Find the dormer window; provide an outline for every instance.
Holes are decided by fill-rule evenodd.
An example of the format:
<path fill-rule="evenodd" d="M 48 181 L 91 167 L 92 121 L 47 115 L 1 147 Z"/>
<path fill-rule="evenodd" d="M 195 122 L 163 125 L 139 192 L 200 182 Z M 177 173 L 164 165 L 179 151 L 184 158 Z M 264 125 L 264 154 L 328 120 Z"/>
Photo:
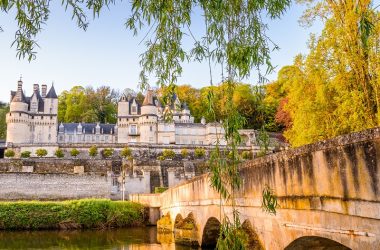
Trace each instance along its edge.
<path fill-rule="evenodd" d="M 137 107 L 136 106 L 132 106 L 132 113 L 136 113 L 137 111 Z"/>

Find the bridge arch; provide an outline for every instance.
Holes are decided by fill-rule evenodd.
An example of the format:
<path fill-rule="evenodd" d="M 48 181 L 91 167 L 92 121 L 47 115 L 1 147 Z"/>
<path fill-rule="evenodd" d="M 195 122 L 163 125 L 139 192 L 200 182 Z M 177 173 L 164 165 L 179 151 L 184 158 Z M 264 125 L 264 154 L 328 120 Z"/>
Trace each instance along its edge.
<path fill-rule="evenodd" d="M 181 214 L 180 213 L 176 215 L 174 222 L 174 227 L 183 220 L 183 218 Z"/>
<path fill-rule="evenodd" d="M 177 215 L 174 224 L 174 238 L 176 243 L 193 246 L 199 246 L 198 235 L 198 227 L 193 213 L 191 211 L 187 216 L 186 218 L 182 219 L 182 215 L 180 214 Z"/>
<path fill-rule="evenodd" d="M 351 250 L 351 249 L 347 247 L 336 241 L 327 238 L 316 236 L 304 236 L 297 239 L 292 242 L 286 247 L 285 246 L 285 250 L 298 250 L 307 249 L 314 250 L 312 249 L 331 250 Z"/>
<path fill-rule="evenodd" d="M 214 217 L 210 217 L 207 221 L 204 227 L 202 237 L 202 241 L 201 245 L 204 247 L 215 247 L 218 239 L 219 238 L 221 222 L 216 218 Z"/>
<path fill-rule="evenodd" d="M 253 228 L 251 223 L 247 218 L 243 223 L 242 225 L 242 229 L 245 233 L 247 235 L 248 245 L 249 249 L 256 250 L 264 250 L 263 244 L 261 242 L 257 233 Z"/>

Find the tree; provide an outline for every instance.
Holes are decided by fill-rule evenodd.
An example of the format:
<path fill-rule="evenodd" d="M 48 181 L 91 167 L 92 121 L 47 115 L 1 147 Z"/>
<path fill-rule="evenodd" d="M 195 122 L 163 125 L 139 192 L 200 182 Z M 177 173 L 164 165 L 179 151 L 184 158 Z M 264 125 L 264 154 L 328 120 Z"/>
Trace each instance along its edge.
<path fill-rule="evenodd" d="M 9 111 L 9 105 L 8 105 L 4 103 L 0 102 L 0 139 L 6 139 L 6 128 L 7 130 L 6 121 L 6 115 Z"/>
<path fill-rule="evenodd" d="M 71 148 L 70 155 L 73 157 L 77 157 L 79 155 L 80 151 L 78 149 L 74 148 L 72 150 Z"/>
<path fill-rule="evenodd" d="M 58 158 L 63 158 L 65 155 L 62 149 L 58 148 L 55 152 L 54 155 Z"/>
<path fill-rule="evenodd" d="M 211 72 L 211 61 L 220 65 L 223 69 L 221 80 L 227 82 L 226 92 L 223 93 L 225 109 L 228 115 L 223 122 L 225 133 L 225 139 L 229 142 L 228 147 L 233 153 L 233 160 L 227 166 L 221 159 L 218 146 L 213 157 L 210 161 L 212 173 L 211 178 L 211 185 L 220 193 L 222 198 L 232 200 L 233 218 L 230 222 L 226 215 L 223 221 L 222 228 L 217 247 L 222 247 L 226 249 L 245 249 L 245 243 L 237 234 L 241 228 L 235 204 L 235 192 L 240 186 L 240 182 L 236 159 L 237 147 L 241 141 L 238 129 L 244 125 L 244 121 L 233 102 L 233 94 L 236 84 L 236 80 L 248 77 L 253 69 L 258 69 L 259 78 L 262 79 L 261 68 L 264 64 L 267 73 L 274 69 L 270 62 L 270 51 L 277 46 L 271 42 L 266 33 L 267 26 L 262 20 L 278 18 L 290 4 L 291 0 L 279 0 L 275 1 L 267 0 L 260 1 L 252 0 L 228 0 L 212 1 L 196 0 L 192 1 L 184 0 L 172 1 L 142 0 L 132 0 L 132 16 L 126 21 L 126 26 L 137 34 L 145 24 L 152 32 L 145 42 L 147 49 L 141 56 L 141 63 L 140 83 L 143 89 L 148 86 L 148 73 L 156 76 L 158 85 L 168 87 L 169 91 L 166 96 L 172 97 L 176 82 L 182 71 L 182 63 L 189 58 L 199 61 L 207 61 Z M 32 20 L 27 19 L 28 15 L 18 15 L 18 23 L 20 30 L 16 35 L 16 42 L 19 57 L 27 56 L 30 61 L 35 57 L 33 49 L 37 43 L 33 40 L 41 29 L 41 24 L 48 19 L 49 9 L 48 2 L 26 1 L 16 5 L 19 12 L 26 10 L 32 13 L 39 13 L 39 15 L 31 15 Z M 87 26 L 85 12 L 80 8 L 86 6 L 96 17 L 104 7 L 116 1 L 65 1 L 61 3 L 69 5 L 73 8 L 73 16 L 77 21 L 79 26 L 85 29 Z M 200 39 L 195 38 L 192 34 L 190 25 L 193 18 L 202 18 L 206 27 L 204 36 Z M 194 41 L 194 48 L 185 52 L 183 39 L 184 35 L 190 33 Z M 14 7 L 14 1 L 2 1 L 0 7 L 3 11 L 11 11 Z M 210 101 L 207 107 L 211 118 L 215 118 L 216 109 Z M 209 100 L 213 100 L 213 92 L 207 94 Z"/>
<path fill-rule="evenodd" d="M 117 115 L 117 103 L 119 95 L 117 91 L 105 86 L 100 87 L 95 90 L 90 87 L 84 88 L 81 86 L 75 86 L 69 91 L 64 91 L 59 97 L 59 101 L 58 120 L 65 122 L 87 122 L 116 123 Z"/>
<path fill-rule="evenodd" d="M 369 1 L 356 1 L 341 2 L 327 1 L 315 4 L 304 16 L 304 21 L 315 19 L 316 16 L 321 18 L 325 26 L 320 36 L 311 36 L 309 44 L 310 52 L 306 57 L 298 56 L 292 66 L 284 68 L 280 71 L 278 82 L 285 94 L 276 116 L 286 127 L 285 136 L 293 146 L 298 146 L 337 136 L 343 134 L 358 131 L 380 125 L 379 113 L 380 93 L 379 75 L 380 69 L 380 57 L 378 51 L 380 40 L 378 35 L 380 31 L 380 13 L 371 9 Z"/>
<path fill-rule="evenodd" d="M 35 152 L 38 157 L 43 157 L 47 155 L 48 153 L 46 149 L 40 148 L 35 151 L 37 152 Z"/>
<path fill-rule="evenodd" d="M 94 157 L 98 155 L 98 150 L 97 146 L 94 145 L 90 147 L 89 150 L 89 156 Z"/>

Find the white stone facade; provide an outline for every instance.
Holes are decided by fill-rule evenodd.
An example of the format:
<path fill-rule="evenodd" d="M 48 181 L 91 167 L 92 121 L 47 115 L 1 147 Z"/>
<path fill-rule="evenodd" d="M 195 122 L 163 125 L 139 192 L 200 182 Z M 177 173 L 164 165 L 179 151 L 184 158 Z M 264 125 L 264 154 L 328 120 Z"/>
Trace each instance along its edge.
<path fill-rule="evenodd" d="M 58 99 L 53 85 L 47 93 L 47 85 L 42 85 L 41 93 L 38 84 L 34 84 L 32 97 L 26 97 L 23 90 L 23 83 L 20 79 L 17 86 L 17 91 L 11 91 L 10 111 L 7 115 L 7 146 L 28 145 L 36 147 L 49 144 L 108 144 L 167 144 L 190 145 L 214 145 L 218 137 L 221 144 L 225 144 L 224 137 L 224 131 L 219 123 L 212 123 L 206 124 L 203 118 L 201 123 L 195 123 L 186 104 L 181 103 L 177 96 L 173 97 L 173 107 L 163 107 L 151 90 L 147 91 L 144 101 L 141 106 L 133 96 L 123 95 L 118 104 L 118 115 L 117 124 L 83 123 L 58 123 L 57 115 L 58 109 Z M 164 120 L 164 112 L 172 112 L 172 121 Z"/>

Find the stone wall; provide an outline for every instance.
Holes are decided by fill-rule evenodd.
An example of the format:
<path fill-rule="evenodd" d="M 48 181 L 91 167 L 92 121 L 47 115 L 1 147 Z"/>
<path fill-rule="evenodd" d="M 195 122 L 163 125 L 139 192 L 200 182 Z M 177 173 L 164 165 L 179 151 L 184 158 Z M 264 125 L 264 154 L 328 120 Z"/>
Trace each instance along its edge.
<path fill-rule="evenodd" d="M 170 187 L 187 180 L 191 178 L 196 174 L 195 167 L 201 164 L 202 160 L 189 161 L 173 160 L 158 161 L 144 156 L 133 161 L 133 168 L 130 161 L 122 159 L 81 159 L 35 158 L 35 157 L 24 159 L 0 159 L 0 190 L 0 199 L 4 200 L 9 199 L 69 199 L 91 197 L 101 197 L 115 199 L 121 199 L 122 195 L 122 182 L 121 175 L 123 166 L 126 170 L 125 189 L 125 194 L 146 193 L 154 192 L 155 187 Z M 191 164 L 192 167 L 183 167 Z"/>
<path fill-rule="evenodd" d="M 57 200 L 74 199 L 94 197 L 95 198 L 110 198 L 111 182 L 111 178 L 105 174 L 104 176 L 89 174 L 78 175 L 70 174 L 45 174 L 23 173 L 0 173 L 0 200 L 18 200 L 22 199 L 29 200 Z"/>

